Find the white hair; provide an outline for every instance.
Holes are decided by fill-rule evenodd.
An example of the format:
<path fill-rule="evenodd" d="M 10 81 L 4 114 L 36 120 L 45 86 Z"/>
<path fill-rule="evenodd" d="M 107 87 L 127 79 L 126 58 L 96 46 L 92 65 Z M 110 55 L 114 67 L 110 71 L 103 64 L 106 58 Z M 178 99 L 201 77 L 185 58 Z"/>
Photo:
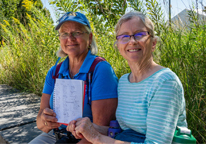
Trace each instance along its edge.
<path fill-rule="evenodd" d="M 118 31 L 119 33 L 120 28 L 123 23 L 128 21 L 135 17 L 139 17 L 145 26 L 149 31 L 149 34 L 154 38 L 157 40 L 160 38 L 157 36 L 155 36 L 154 27 L 153 22 L 146 16 L 142 13 L 137 11 L 132 11 L 130 12 L 129 12 L 125 14 L 120 18 L 115 27 L 115 32 L 117 36 Z"/>

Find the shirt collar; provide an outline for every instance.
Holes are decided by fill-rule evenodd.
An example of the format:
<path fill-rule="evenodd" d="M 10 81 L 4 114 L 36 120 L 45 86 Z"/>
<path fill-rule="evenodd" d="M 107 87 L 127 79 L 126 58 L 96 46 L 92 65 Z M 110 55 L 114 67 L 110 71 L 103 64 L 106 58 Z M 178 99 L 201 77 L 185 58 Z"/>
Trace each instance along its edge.
<path fill-rule="evenodd" d="M 91 53 L 90 49 L 87 54 L 86 58 L 85 58 L 83 63 L 82 66 L 81 66 L 79 71 L 78 74 L 81 73 L 88 73 L 89 70 L 93 62 L 96 57 L 95 55 L 91 54 Z M 67 57 L 63 62 L 60 68 L 59 73 L 60 74 L 62 74 L 64 76 L 69 76 L 69 57 Z"/>

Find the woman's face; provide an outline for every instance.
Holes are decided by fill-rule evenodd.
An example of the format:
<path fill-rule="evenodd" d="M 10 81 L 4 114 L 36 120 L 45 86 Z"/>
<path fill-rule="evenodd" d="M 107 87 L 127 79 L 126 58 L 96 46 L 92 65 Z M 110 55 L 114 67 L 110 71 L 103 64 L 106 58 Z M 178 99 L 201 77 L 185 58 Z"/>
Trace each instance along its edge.
<path fill-rule="evenodd" d="M 156 43 L 156 41 L 153 42 L 153 40 L 149 34 L 146 34 L 146 35 L 139 39 L 140 40 L 135 40 L 133 36 L 131 37 L 129 42 L 127 43 L 121 43 L 121 39 L 117 40 L 117 46 L 121 55 L 129 62 L 137 62 L 141 63 L 151 58 L 152 56 L 152 52 L 154 51 Z M 135 17 L 127 21 L 122 24 L 117 35 L 133 35 L 140 32 L 147 32 L 148 30 L 143 23 L 139 17 Z"/>
<path fill-rule="evenodd" d="M 92 36 L 91 32 L 90 34 L 88 33 L 83 25 L 79 23 L 71 21 L 67 21 L 69 22 L 65 22 L 61 27 L 59 32 L 60 34 L 59 38 L 60 40 L 60 44 L 63 51 L 70 57 L 79 57 L 87 53 L 88 52 L 88 48 L 92 41 Z M 76 32 L 81 34 L 77 36 L 73 36 L 71 33 L 75 34 L 74 33 Z M 64 38 L 61 37 L 65 36 L 66 34 L 66 37 Z"/>

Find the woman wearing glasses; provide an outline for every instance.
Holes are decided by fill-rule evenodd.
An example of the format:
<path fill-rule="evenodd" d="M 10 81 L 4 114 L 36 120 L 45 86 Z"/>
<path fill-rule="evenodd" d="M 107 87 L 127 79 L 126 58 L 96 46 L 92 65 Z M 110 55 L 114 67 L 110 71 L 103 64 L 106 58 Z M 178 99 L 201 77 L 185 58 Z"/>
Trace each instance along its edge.
<path fill-rule="evenodd" d="M 61 66 L 58 73 L 58 78 L 69 79 L 78 79 L 82 80 L 87 81 L 87 74 L 96 58 L 97 48 L 94 37 L 91 31 L 91 28 L 89 22 L 86 17 L 82 14 L 78 12 L 68 12 L 59 19 L 59 22 L 55 29 L 59 31 L 60 49 L 57 54 L 60 57 L 66 57 Z M 85 92 L 84 108 L 83 113 L 83 117 L 89 117 L 91 121 L 96 124 L 104 126 L 109 125 L 109 122 L 113 119 L 115 119 L 115 112 L 117 105 L 117 78 L 110 64 L 106 61 L 102 61 L 97 63 L 94 69 L 92 77 L 92 81 L 90 81 L 90 93 Z M 60 135 L 67 135 L 66 130 L 66 126 L 57 123 L 56 115 L 53 111 L 53 93 L 55 82 L 55 80 L 51 78 L 56 70 L 56 66 L 54 66 L 48 71 L 45 82 L 42 96 L 41 100 L 40 109 L 37 118 L 37 127 L 44 132 L 30 143 L 55 143 L 56 141 L 55 135 L 53 133 L 52 129 L 60 128 Z M 87 143 L 86 139 L 82 139 L 79 143 Z M 57 135 L 57 139 L 64 138 Z M 64 140 L 58 142 L 62 143 L 65 142 Z"/>
<path fill-rule="evenodd" d="M 115 136 L 115 140 L 107 136 L 108 127 L 99 126 L 91 123 L 88 118 L 79 119 L 76 121 L 71 121 L 66 129 L 72 132 L 76 137 L 81 138 L 83 137 L 92 143 L 98 144 L 107 143 L 159 143 L 168 144 L 172 142 L 173 137 L 176 126 L 187 127 L 185 108 L 184 91 L 181 82 L 174 72 L 169 69 L 159 65 L 153 61 L 153 53 L 155 49 L 157 41 L 157 37 L 155 36 L 153 22 L 140 12 L 131 12 L 122 16 L 118 22 L 115 29 L 116 35 L 116 41 L 115 43 L 121 55 L 127 60 L 131 70 L 131 73 L 126 74 L 121 77 L 118 84 L 118 105 L 116 113 L 116 117 L 123 131 Z"/>

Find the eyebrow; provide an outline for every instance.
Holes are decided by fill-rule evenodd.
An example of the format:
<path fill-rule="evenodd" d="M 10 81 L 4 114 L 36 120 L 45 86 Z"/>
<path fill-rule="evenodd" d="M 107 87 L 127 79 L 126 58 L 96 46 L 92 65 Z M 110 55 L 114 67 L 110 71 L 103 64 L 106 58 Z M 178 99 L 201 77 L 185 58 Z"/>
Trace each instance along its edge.
<path fill-rule="evenodd" d="M 140 33 L 138 32 L 148 31 L 146 30 L 136 30 L 133 34 Z M 121 34 L 118 35 L 129 35 L 129 33 L 127 32 L 124 32 Z"/>

